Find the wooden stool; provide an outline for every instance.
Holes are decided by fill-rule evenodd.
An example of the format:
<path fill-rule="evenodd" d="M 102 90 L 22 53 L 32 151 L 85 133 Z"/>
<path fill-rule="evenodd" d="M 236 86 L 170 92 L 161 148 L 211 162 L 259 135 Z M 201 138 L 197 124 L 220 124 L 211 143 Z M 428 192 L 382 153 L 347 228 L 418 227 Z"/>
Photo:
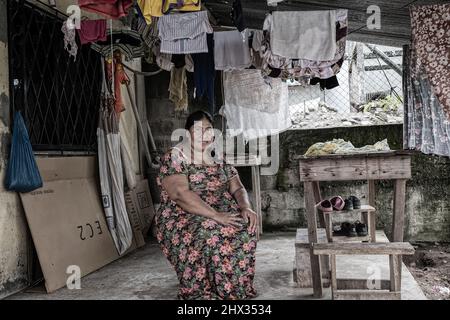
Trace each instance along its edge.
<path fill-rule="evenodd" d="M 404 242 L 396 242 L 392 243 L 313 243 L 313 254 L 318 256 L 325 255 L 330 255 L 331 284 L 333 300 L 401 300 L 401 283 L 402 255 L 414 255 L 414 249 L 411 244 Z M 389 255 L 390 267 L 390 290 L 339 290 L 337 283 L 336 270 L 336 255 Z"/>

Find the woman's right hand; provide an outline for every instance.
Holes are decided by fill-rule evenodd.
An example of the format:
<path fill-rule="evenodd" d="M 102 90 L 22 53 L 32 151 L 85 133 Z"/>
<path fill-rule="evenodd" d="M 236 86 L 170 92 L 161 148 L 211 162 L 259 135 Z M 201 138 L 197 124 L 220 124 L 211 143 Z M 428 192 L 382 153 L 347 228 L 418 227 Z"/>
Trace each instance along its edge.
<path fill-rule="evenodd" d="M 231 226 L 239 228 L 243 227 L 242 226 L 243 220 L 241 215 L 236 213 L 237 214 L 232 214 L 221 212 L 217 212 L 217 213 L 214 219 L 215 220 L 221 224 L 225 226 Z"/>

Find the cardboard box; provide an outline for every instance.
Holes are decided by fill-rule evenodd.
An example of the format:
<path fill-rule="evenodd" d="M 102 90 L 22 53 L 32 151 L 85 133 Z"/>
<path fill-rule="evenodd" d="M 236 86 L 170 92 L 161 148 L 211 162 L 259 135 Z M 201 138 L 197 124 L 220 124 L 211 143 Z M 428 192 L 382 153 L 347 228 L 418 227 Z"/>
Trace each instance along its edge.
<path fill-rule="evenodd" d="M 141 247 L 145 245 L 145 242 L 144 235 L 142 231 L 140 218 L 138 210 L 135 205 L 131 195 L 131 192 L 127 192 L 125 195 L 125 199 L 128 216 L 133 230 L 133 241 L 136 245 L 137 248 Z"/>
<path fill-rule="evenodd" d="M 155 211 L 152 200 L 149 187 L 148 180 L 145 179 L 138 182 L 135 189 L 128 191 L 125 195 L 128 213 L 132 215 L 132 218 L 130 218 L 130 222 L 139 220 L 140 228 L 144 237 L 147 235 L 155 215 Z"/>
<path fill-rule="evenodd" d="M 36 158 L 43 181 L 43 187 L 32 192 L 20 195 L 45 280 L 45 285 L 47 292 L 52 292 L 66 285 L 67 281 L 72 274 L 69 267 L 78 266 L 82 277 L 119 258 L 105 220 L 97 178 L 97 157 L 58 157 L 56 158 Z"/>

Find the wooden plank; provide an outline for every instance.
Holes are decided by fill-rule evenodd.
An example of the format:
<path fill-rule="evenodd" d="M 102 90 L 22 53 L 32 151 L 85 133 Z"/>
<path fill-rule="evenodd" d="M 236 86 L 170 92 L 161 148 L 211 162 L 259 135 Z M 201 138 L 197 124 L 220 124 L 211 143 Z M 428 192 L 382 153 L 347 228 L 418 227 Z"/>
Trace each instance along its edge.
<path fill-rule="evenodd" d="M 369 233 L 371 240 L 371 242 L 376 242 L 376 216 L 375 212 L 370 212 L 368 213 L 369 223 L 368 222 L 369 229 Z"/>
<path fill-rule="evenodd" d="M 341 181 L 364 180 L 399 179 L 409 179 L 411 176 L 411 161 L 410 156 L 395 156 L 375 158 L 359 157 L 356 156 L 352 158 L 340 159 L 320 159 L 308 160 L 302 159 L 299 161 L 300 173 L 300 181 Z"/>
<path fill-rule="evenodd" d="M 307 244 L 309 248 L 308 232 L 308 228 L 299 228 L 296 233 L 296 237 L 295 244 L 296 248 L 298 246 L 304 247 Z M 327 241 L 326 232 L 324 228 L 318 228 L 317 231 L 318 243 L 327 243 Z"/>
<path fill-rule="evenodd" d="M 395 181 L 394 190 L 394 208 L 393 215 L 392 232 L 393 242 L 403 242 L 404 226 L 405 201 L 406 195 L 406 179 L 399 179 Z"/>
<path fill-rule="evenodd" d="M 317 243 L 313 243 L 313 254 L 318 255 L 334 254 L 339 255 L 384 255 L 382 254 L 391 255 L 414 255 L 414 250 L 413 246 L 409 243 L 405 242 L 393 242 L 391 243 L 329 243 L 325 244 Z"/>
<path fill-rule="evenodd" d="M 333 235 L 332 220 L 329 214 L 324 215 L 319 213 L 321 216 L 325 218 L 325 227 L 328 241 L 331 242 L 333 242 Z"/>
<path fill-rule="evenodd" d="M 336 268 L 337 270 L 336 263 L 336 255 L 330 255 L 330 265 L 331 279 L 331 283 L 332 297 L 334 300 L 334 296 L 337 290 L 337 283 Z"/>
<path fill-rule="evenodd" d="M 368 191 L 367 189 L 368 195 L 368 204 L 373 207 L 375 207 L 375 196 L 376 192 L 375 185 L 375 181 L 373 180 L 368 180 Z"/>
<path fill-rule="evenodd" d="M 313 185 L 311 181 L 304 183 L 305 203 L 306 212 L 308 227 L 308 237 L 309 243 L 318 243 L 316 210 L 315 205 Z M 310 252 L 311 264 L 311 268 L 313 284 L 313 295 L 317 298 L 321 298 L 323 294 L 322 289 L 322 285 L 321 268 L 320 263 L 319 256 L 313 255 L 313 249 L 311 245 Z"/>
<path fill-rule="evenodd" d="M 401 274 L 402 260 L 402 256 L 400 255 L 390 255 L 389 257 L 390 271 L 390 291 L 401 291 Z"/>
<path fill-rule="evenodd" d="M 320 188 L 319 182 L 313 182 L 313 186 L 315 202 L 316 204 L 320 202 L 322 200 Z M 319 214 L 319 225 L 321 228 L 325 228 L 326 225 L 325 222 L 324 216 L 321 214 Z"/>
<path fill-rule="evenodd" d="M 372 212 L 377 210 L 373 207 L 369 205 L 361 205 L 361 209 L 346 210 L 338 211 L 326 212 L 322 212 L 326 215 L 329 215 L 344 214 L 354 213 L 357 214 L 365 212 Z"/>
<path fill-rule="evenodd" d="M 337 290 L 334 294 L 334 300 L 401 300 L 401 292 L 392 292 L 381 290 L 377 291 L 373 290 Z"/>
<path fill-rule="evenodd" d="M 368 286 L 367 279 L 337 279 L 337 286 L 338 290 L 362 290 L 362 289 L 366 290 Z M 380 280 L 376 280 L 380 282 L 380 290 L 390 290 L 390 280 L 386 280 L 382 279 Z"/>

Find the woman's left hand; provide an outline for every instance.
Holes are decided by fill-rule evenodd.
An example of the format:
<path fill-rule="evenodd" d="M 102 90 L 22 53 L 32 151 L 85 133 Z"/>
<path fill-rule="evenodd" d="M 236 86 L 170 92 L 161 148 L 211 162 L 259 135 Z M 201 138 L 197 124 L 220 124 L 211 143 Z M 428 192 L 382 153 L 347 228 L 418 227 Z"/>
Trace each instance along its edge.
<path fill-rule="evenodd" d="M 243 218 L 246 223 L 249 223 L 249 232 L 252 233 L 256 233 L 257 228 L 258 224 L 258 219 L 257 215 L 253 210 L 249 208 L 246 208 L 241 210 L 241 214 Z"/>

